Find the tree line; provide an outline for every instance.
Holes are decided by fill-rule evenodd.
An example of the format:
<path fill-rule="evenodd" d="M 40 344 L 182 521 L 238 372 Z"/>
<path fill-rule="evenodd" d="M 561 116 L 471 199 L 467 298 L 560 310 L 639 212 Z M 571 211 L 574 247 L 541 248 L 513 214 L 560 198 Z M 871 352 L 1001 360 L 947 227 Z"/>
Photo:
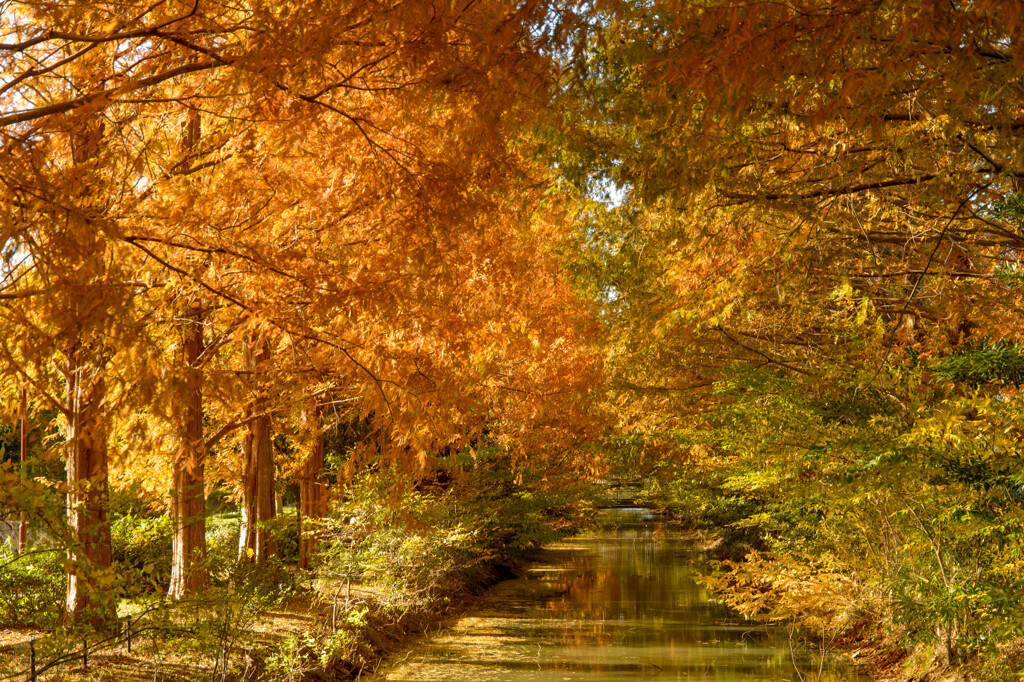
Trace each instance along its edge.
<path fill-rule="evenodd" d="M 323 515 L 322 435 L 341 420 L 360 421 L 368 434 L 346 457 L 351 470 L 380 457 L 415 475 L 445 456 L 474 451 L 483 435 L 533 463 L 622 470 L 649 478 L 663 501 L 740 536 L 752 554 L 709 580 L 743 611 L 848 634 L 867 630 L 931 648 L 945 661 L 994 649 L 1022 632 L 1020 409 L 1024 118 L 1020 3 L 992 2 L 572 2 L 539 1 L 216 4 L 201 1 L 149 3 L 0 4 L 0 176 L 4 254 L 0 357 L 8 405 L 25 386 L 33 416 L 53 419 L 51 449 L 67 461 L 72 550 L 69 613 L 84 613 L 106 557 L 104 498 L 109 485 L 134 481 L 166 499 L 175 521 L 173 596 L 202 585 L 203 497 L 214 484 L 230 487 L 244 512 L 239 557 L 259 561 L 275 549 L 261 529 L 274 513 L 273 477 L 284 472 L 300 483 L 302 516 Z"/>
<path fill-rule="evenodd" d="M 525 130 L 543 106 L 553 79 L 542 27 L 546 4 L 487 3 L 458 6 L 430 2 L 225 4 L 202 2 L 3 3 L 0 13 L 0 177 L 4 255 L 0 360 L 7 397 L 24 388 L 54 451 L 65 460 L 69 548 L 67 610 L 70 620 L 109 624 L 115 604 L 101 595 L 110 583 L 109 486 L 134 481 L 165 499 L 174 524 L 171 597 L 180 598 L 204 584 L 205 496 L 214 483 L 227 484 L 238 497 L 242 518 L 239 559 L 260 562 L 276 551 L 266 523 L 275 516 L 275 477 L 283 473 L 300 482 L 300 514 L 313 518 L 324 515 L 323 433 L 341 420 L 364 419 L 376 434 L 351 455 L 354 467 L 366 451 L 421 472 L 437 457 L 469 447 L 481 433 L 516 444 L 523 457 L 559 451 L 578 429 L 583 412 L 572 400 L 591 389 L 600 365 L 589 343 L 595 321 L 560 271 L 551 251 L 568 224 L 571 207 L 550 192 L 550 171 L 535 162 Z"/>

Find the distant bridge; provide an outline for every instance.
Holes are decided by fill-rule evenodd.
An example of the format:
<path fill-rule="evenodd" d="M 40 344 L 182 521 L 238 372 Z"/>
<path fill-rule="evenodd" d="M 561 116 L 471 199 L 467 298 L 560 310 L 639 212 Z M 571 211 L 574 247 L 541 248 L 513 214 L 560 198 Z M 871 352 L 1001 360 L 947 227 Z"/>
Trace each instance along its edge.
<path fill-rule="evenodd" d="M 643 486 L 641 481 L 626 481 L 608 480 L 599 482 L 604 485 L 606 490 L 604 508 L 625 508 L 637 506 L 637 498 L 642 491 Z"/>

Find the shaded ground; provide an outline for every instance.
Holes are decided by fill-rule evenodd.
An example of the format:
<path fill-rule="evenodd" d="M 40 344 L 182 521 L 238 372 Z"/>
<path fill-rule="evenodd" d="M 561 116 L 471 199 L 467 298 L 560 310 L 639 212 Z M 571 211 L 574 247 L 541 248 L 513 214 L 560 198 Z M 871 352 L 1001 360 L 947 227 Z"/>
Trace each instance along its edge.
<path fill-rule="evenodd" d="M 276 605 L 245 617 L 245 622 L 218 631 L 215 622 L 196 614 L 207 614 L 216 605 L 200 601 L 175 605 L 172 611 L 152 614 L 134 621 L 130 638 L 125 631 L 108 642 L 89 641 L 83 666 L 82 644 L 63 642 L 55 635 L 46 636 L 35 630 L 3 630 L 2 646 L 12 647 L 0 660 L 0 680 L 26 679 L 29 666 L 28 640 L 35 639 L 38 680 L 161 680 L 168 681 L 206 679 L 227 680 L 252 679 L 271 671 L 277 679 L 339 680 L 374 671 L 386 655 L 400 648 L 402 643 L 460 612 L 484 587 L 509 574 L 507 569 L 494 569 L 482 574 L 479 586 L 420 601 L 411 598 L 401 603 L 387 603 L 379 593 L 360 585 L 326 584 L 308 585 Z M 44 667 L 59 658 L 65 661 L 44 671 Z"/>

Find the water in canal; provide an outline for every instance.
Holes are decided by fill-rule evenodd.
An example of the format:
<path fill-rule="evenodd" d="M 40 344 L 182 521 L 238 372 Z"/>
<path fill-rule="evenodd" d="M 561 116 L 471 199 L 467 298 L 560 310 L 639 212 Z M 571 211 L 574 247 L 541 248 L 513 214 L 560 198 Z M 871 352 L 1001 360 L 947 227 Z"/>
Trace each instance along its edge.
<path fill-rule="evenodd" d="M 385 678 L 394 682 L 441 682 L 458 680 L 515 682 L 656 680 L 755 681 L 769 680 L 838 682 L 866 679 L 826 662 L 819 675 L 819 657 L 792 645 L 787 628 L 769 628 L 742 620 L 724 606 L 709 601 L 709 594 L 694 581 L 701 558 L 691 541 L 672 533 L 662 524 L 650 517 L 606 530 L 591 532 L 551 546 L 525 576 L 501 583 L 489 591 L 468 615 L 438 636 L 423 641 L 415 651 L 391 667 Z"/>

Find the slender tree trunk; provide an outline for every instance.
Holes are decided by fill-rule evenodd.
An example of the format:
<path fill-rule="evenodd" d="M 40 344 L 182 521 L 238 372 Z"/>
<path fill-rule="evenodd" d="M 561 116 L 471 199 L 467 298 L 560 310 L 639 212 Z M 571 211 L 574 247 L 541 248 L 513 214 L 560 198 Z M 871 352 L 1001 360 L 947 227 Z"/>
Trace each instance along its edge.
<path fill-rule="evenodd" d="M 272 436 L 269 417 L 262 417 L 249 423 L 243 446 L 243 457 L 245 461 L 245 471 L 243 483 L 242 520 L 240 539 L 240 559 L 260 562 L 277 553 L 277 546 L 265 524 L 274 518 L 274 465 L 272 455 Z"/>
<path fill-rule="evenodd" d="M 202 377 L 199 362 L 204 348 L 202 311 L 196 305 L 183 319 L 182 366 L 185 372 L 184 395 L 180 403 L 179 424 L 181 430 L 180 443 L 172 461 L 171 515 L 174 529 L 169 597 L 180 598 L 206 583 L 207 573 L 203 563 L 206 551 L 204 470 L 206 456 L 203 431 Z"/>
<path fill-rule="evenodd" d="M 181 598 L 206 583 L 207 576 L 204 564 L 206 550 L 205 527 L 205 481 L 204 474 L 206 454 L 203 430 L 202 375 L 200 365 L 203 349 L 203 314 L 200 302 L 193 299 L 181 313 L 182 351 L 179 364 L 183 373 L 183 394 L 177 405 L 177 420 L 180 431 L 179 444 L 172 460 L 172 478 L 170 507 L 174 531 L 172 542 L 172 566 L 169 596 L 173 599 Z M 201 133 L 201 118 L 198 110 L 190 109 L 182 129 L 182 172 L 189 170 Z"/>
<path fill-rule="evenodd" d="M 245 561 L 255 559 L 255 539 L 254 526 L 256 522 L 255 502 L 257 495 L 257 482 L 255 474 L 255 460 L 253 456 L 253 443 L 251 430 L 247 429 L 242 440 L 242 462 L 243 468 L 241 498 L 241 520 L 239 540 L 239 561 Z M 251 416 L 247 411 L 246 418 Z"/>
<path fill-rule="evenodd" d="M 255 507 L 257 524 L 255 536 L 255 547 L 257 560 L 262 561 L 277 554 L 278 549 L 276 540 L 265 524 L 275 518 L 275 477 L 273 456 L 271 423 L 269 417 L 265 417 L 253 423 L 252 435 L 255 460 L 255 469 L 257 478 Z"/>
<path fill-rule="evenodd" d="M 312 426 L 314 435 L 310 450 L 300 473 L 298 510 L 299 526 L 299 566 L 304 569 L 309 567 L 309 560 L 316 547 L 318 540 L 316 530 L 310 531 L 303 522 L 304 519 L 319 519 L 325 517 L 327 504 L 326 489 L 323 479 L 324 466 L 325 438 L 322 428 L 321 408 L 317 406 Z"/>
<path fill-rule="evenodd" d="M 20 394 L 20 402 L 19 406 L 20 420 L 20 445 L 21 475 L 27 478 L 27 398 L 25 385 L 21 387 Z M 25 551 L 27 540 L 27 521 L 25 512 L 21 511 L 18 536 L 18 553 L 21 554 Z"/>
<path fill-rule="evenodd" d="M 266 524 L 275 517 L 275 498 L 274 469 L 271 422 L 269 416 L 264 416 L 249 422 L 243 442 L 244 473 L 242 492 L 242 520 L 239 547 L 239 560 L 263 561 L 277 553 L 277 544 Z M 261 364 L 269 359 L 269 347 L 264 339 L 246 341 L 243 348 L 243 357 L 246 368 L 254 374 Z M 257 401 L 252 410 L 262 410 L 265 406 L 262 401 Z"/>
<path fill-rule="evenodd" d="M 73 624 L 88 624 L 100 630 L 110 630 L 116 618 L 116 602 L 111 596 L 114 577 L 111 568 L 111 538 L 108 517 L 108 433 L 105 378 L 106 354 L 103 328 L 93 328 L 95 314 L 86 301 L 105 293 L 106 269 L 105 242 L 96 226 L 90 224 L 90 215 L 101 208 L 92 204 L 92 198 L 100 191 L 86 169 L 77 192 L 70 197 L 77 209 L 68 213 L 68 249 L 76 262 L 67 285 L 78 291 L 68 299 L 70 317 L 73 322 L 63 333 L 68 340 L 66 384 L 66 435 L 65 452 L 68 489 L 67 506 L 71 536 L 68 549 L 66 619 Z M 77 169 L 86 166 L 99 155 L 104 134 L 102 119 L 94 118 L 72 131 L 70 138 L 72 161 Z"/>
<path fill-rule="evenodd" d="M 84 349 L 78 343 L 70 353 L 67 380 L 67 430 L 66 453 L 69 522 L 74 540 L 69 550 L 68 583 L 66 607 L 69 620 L 74 623 L 87 623 L 105 630 L 114 620 L 116 603 L 108 596 L 113 576 L 111 572 L 111 539 L 108 518 L 108 496 L 107 427 L 104 412 L 105 384 L 99 369 L 86 362 Z"/>

